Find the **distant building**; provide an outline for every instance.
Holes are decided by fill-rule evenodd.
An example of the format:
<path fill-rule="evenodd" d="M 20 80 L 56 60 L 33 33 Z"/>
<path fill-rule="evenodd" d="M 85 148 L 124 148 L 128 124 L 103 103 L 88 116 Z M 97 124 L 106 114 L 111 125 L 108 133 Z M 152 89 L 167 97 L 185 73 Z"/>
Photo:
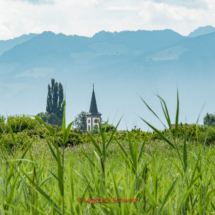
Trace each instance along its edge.
<path fill-rule="evenodd" d="M 93 84 L 93 89 L 91 101 L 89 113 L 86 114 L 87 120 L 87 130 L 90 131 L 94 126 L 98 126 L 99 125 L 98 122 L 99 120 L 101 123 L 101 116 L 102 114 L 98 112 L 98 110 L 96 100 L 94 89 L 94 85 Z"/>

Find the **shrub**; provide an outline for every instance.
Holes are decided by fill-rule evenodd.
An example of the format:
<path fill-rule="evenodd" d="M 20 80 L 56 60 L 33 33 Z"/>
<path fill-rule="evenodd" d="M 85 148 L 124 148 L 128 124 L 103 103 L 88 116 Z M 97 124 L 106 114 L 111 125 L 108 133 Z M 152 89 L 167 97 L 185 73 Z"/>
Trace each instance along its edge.
<path fill-rule="evenodd" d="M 2 115 L 0 115 L 0 124 L 5 124 L 6 118 Z"/>
<path fill-rule="evenodd" d="M 78 145 L 84 143 L 84 142 L 83 138 L 81 134 L 77 132 L 70 131 L 69 136 L 66 147 L 71 146 Z M 62 131 L 61 131 L 56 134 L 56 135 L 61 143 L 63 142 L 63 136 Z"/>
<path fill-rule="evenodd" d="M 187 139 L 193 141 L 197 140 L 196 135 L 196 124 L 189 124 L 185 123 L 185 124 L 180 123 L 178 126 L 178 131 L 177 133 L 179 138 L 184 138 L 186 134 L 187 135 Z M 169 129 L 165 129 L 161 132 L 166 136 L 169 137 L 175 134 L 175 127 L 173 127 L 172 126 L 171 131 Z M 198 125 L 198 135 L 200 135 L 202 133 L 207 134 L 205 133 L 206 131 L 206 127 L 201 125 Z"/>
<path fill-rule="evenodd" d="M 81 135 L 84 134 L 82 130 L 78 129 L 74 128 L 76 129 L 73 129 L 70 131 Z"/>
<path fill-rule="evenodd" d="M 0 123 L 0 133 L 8 133 L 9 132 L 9 128 L 6 124 Z"/>
<path fill-rule="evenodd" d="M 206 142 L 207 145 L 215 143 L 215 127 L 209 127 L 208 129 L 208 133 L 207 137 Z M 202 132 L 201 132 L 199 136 L 199 139 L 200 143 L 204 143 L 206 135 L 206 131 Z"/>
<path fill-rule="evenodd" d="M 34 119 L 31 118 L 24 115 L 22 116 L 12 116 L 8 117 L 7 122 L 7 126 L 9 126 L 10 125 L 13 131 L 14 132 L 16 133 L 22 131 L 26 129 L 34 129 L 38 124 L 38 122 Z"/>
<path fill-rule="evenodd" d="M 18 147 L 18 148 L 21 147 L 21 146 L 26 144 L 26 145 L 32 141 L 32 139 L 28 136 L 26 132 L 18 132 L 20 133 L 15 133 L 14 136 L 16 141 L 14 144 L 12 137 L 10 133 L 5 134 L 4 133 L 2 138 L 1 136 L 0 143 L 0 147 L 6 148 L 6 146 L 4 142 L 4 140 L 6 140 L 11 148 Z"/>
<path fill-rule="evenodd" d="M 94 126 L 88 133 L 92 135 L 99 134 L 99 131 L 98 126 Z"/>
<path fill-rule="evenodd" d="M 4 116 L 0 116 L 0 133 L 6 133 L 10 130 L 9 129 L 5 124 L 6 118 Z"/>
<path fill-rule="evenodd" d="M 108 124 L 106 128 L 106 132 L 112 131 L 112 130 L 116 128 L 112 125 Z M 103 131 L 105 130 L 105 128 L 106 124 L 102 124 L 101 126 Z"/>
<path fill-rule="evenodd" d="M 62 131 L 62 128 L 57 125 L 50 125 L 50 126 L 54 133 L 58 133 L 58 132 Z"/>

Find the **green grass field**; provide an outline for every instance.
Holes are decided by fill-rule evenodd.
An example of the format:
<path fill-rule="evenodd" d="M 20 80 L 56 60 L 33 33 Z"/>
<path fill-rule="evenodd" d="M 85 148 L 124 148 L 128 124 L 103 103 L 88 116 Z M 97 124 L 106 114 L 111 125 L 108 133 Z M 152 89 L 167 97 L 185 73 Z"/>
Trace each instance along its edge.
<path fill-rule="evenodd" d="M 187 141 L 186 136 L 178 138 L 177 134 L 179 110 L 179 100 L 177 100 L 177 107 L 175 121 L 175 129 L 171 136 L 167 137 L 151 125 L 145 122 L 160 136 L 161 140 L 151 141 L 138 141 L 128 138 L 128 141 L 120 142 L 114 139 L 116 129 L 109 135 L 100 128 L 101 141 L 95 141 L 91 135 L 91 143 L 65 148 L 71 126 L 66 127 L 65 116 L 65 111 L 62 125 L 63 139 L 59 148 L 49 137 L 45 140 L 35 140 L 21 148 L 11 150 L 5 139 L 6 149 L 1 148 L 0 193 L 0 214 L 20 215 L 25 214 L 85 214 L 126 214 L 207 214 L 215 214 L 215 190 L 214 175 L 215 149 L 212 145 L 206 146 L 204 142 L 198 142 L 198 132 L 196 142 Z M 171 133 L 171 123 L 165 102 L 160 97 L 165 116 Z M 53 137 L 57 138 L 51 129 L 41 121 Z M 11 135 L 15 144 L 16 140 L 11 129 Z"/>

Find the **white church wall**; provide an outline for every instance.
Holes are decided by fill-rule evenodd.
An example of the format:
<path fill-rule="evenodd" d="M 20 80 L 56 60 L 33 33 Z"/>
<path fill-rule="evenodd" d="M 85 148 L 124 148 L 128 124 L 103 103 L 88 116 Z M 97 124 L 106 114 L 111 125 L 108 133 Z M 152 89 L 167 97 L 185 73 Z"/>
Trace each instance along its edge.
<path fill-rule="evenodd" d="M 95 125 L 99 126 L 98 121 L 102 120 L 101 119 L 100 117 L 94 117 L 96 116 L 92 117 L 90 116 L 88 117 L 87 118 L 87 130 L 91 130 Z M 94 121 L 97 120 L 97 122 Z"/>
<path fill-rule="evenodd" d="M 99 126 L 98 121 L 100 121 L 100 118 L 98 117 L 93 117 L 93 126 L 97 125 L 98 126 Z M 97 122 L 94 121 L 97 120 Z"/>
<path fill-rule="evenodd" d="M 92 120 L 91 117 L 87 117 L 87 130 L 91 130 L 91 124 Z M 89 126 L 90 126 L 90 127 L 89 128 Z"/>

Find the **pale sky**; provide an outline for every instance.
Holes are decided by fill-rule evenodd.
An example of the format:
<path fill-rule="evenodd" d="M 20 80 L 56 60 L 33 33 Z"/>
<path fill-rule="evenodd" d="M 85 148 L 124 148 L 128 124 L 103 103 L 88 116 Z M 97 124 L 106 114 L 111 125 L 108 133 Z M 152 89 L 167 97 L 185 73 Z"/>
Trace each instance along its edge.
<path fill-rule="evenodd" d="M 56 33 L 62 33 L 68 35 L 77 35 L 92 36 L 96 33 L 103 30 L 112 32 L 116 31 L 133 30 L 156 30 L 171 29 L 183 35 L 187 35 L 192 31 L 199 27 L 208 25 L 215 26 L 215 0 L 0 0 L 0 40 L 5 40 L 20 36 L 24 34 L 35 33 L 41 33 L 44 31 L 52 31 Z"/>

